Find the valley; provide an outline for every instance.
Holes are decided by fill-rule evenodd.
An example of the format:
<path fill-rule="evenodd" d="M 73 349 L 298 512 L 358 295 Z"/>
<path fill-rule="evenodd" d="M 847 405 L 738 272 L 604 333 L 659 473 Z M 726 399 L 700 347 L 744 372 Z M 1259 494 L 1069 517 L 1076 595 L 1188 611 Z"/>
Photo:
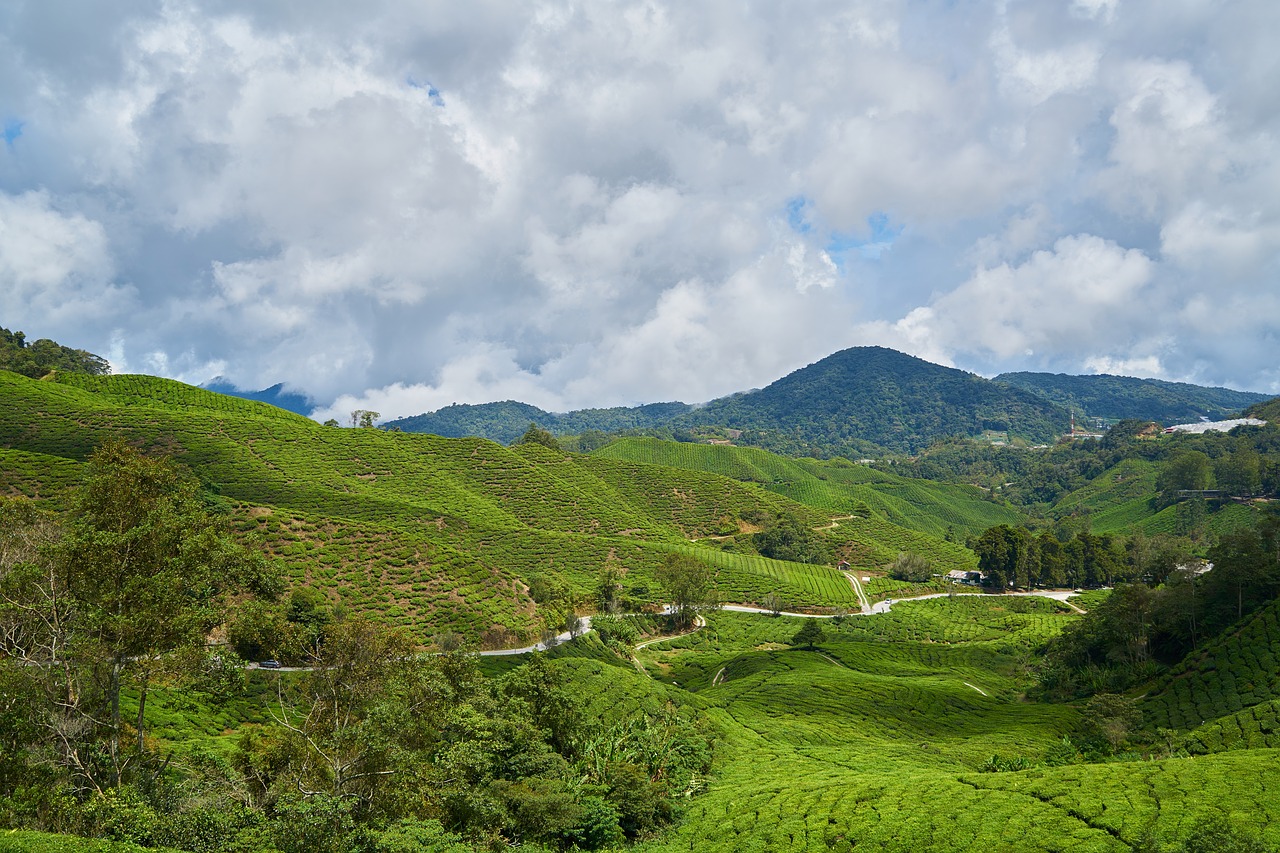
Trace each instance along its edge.
<path fill-rule="evenodd" d="M 201 675 L 126 660 L 119 699 L 120 732 L 137 737 L 139 752 L 107 796 L 65 788 L 77 805 L 54 818 L 34 792 L 7 782 L 0 850 L 80 850 L 68 832 L 100 838 L 101 849 L 464 850 L 496 849 L 518 841 L 525 850 L 1192 850 L 1207 827 L 1242 851 L 1280 843 L 1280 790 L 1273 785 L 1280 695 L 1277 577 L 1270 556 L 1277 443 L 1273 426 L 1237 434 L 1146 438 L 1121 428 L 1103 441 L 1029 450 L 949 445 L 884 464 L 779 455 L 764 449 L 618 434 L 588 454 L 550 446 L 322 425 L 277 408 L 151 377 L 62 374 L 39 380 L 0 370 L 0 490 L 16 531 L 34 530 L 27 507 L 73 521 L 104 444 L 190 470 L 192 494 L 237 547 L 264 557 L 278 590 L 228 599 L 226 619 L 199 644 L 223 663 Z M 1189 501 L 1174 494 L 1187 454 L 1202 454 L 1218 483 L 1245 482 L 1249 498 Z M 16 704 L 5 774 L 37 767 L 56 791 L 61 765 L 19 734 L 42 719 Z M 304 736 L 324 695 L 348 709 L 350 730 Z M 1025 588 L 1050 573 L 1106 579 L 1086 592 Z M 12 647 L 0 670 L 17 687 L 43 665 Z M 948 571 L 1009 579 L 986 592 L 947 583 Z M 1209 555 L 1220 564 L 1206 574 L 1180 573 L 1179 564 Z M 1014 549 L 1007 571 L 992 548 L 1004 536 Z M 245 665 L 268 657 L 285 661 L 280 671 Z M 683 622 L 667 614 L 672 601 L 686 601 Z M 343 753 L 359 773 L 325 762 Z"/>

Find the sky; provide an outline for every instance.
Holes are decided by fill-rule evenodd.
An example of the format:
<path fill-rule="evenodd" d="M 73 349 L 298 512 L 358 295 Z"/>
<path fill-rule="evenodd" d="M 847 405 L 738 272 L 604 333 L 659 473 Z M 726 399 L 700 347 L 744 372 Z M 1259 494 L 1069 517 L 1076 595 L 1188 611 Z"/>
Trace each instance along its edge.
<path fill-rule="evenodd" d="M 1271 0 L 798 0 L 794 2 L 388 2 L 232 0 L 5 0 L 0 18 L 0 326 L 105 355 L 117 372 L 153 373 L 200 385 L 219 375 L 248 390 L 281 382 L 315 400 L 320 420 L 365 407 L 396 418 L 459 403 L 517 399 L 554 411 L 671 400 L 695 403 L 762 385 L 847 346 L 881 345 L 988 376 L 1008 370 L 1125 374 L 1280 394 L 1280 5 Z"/>

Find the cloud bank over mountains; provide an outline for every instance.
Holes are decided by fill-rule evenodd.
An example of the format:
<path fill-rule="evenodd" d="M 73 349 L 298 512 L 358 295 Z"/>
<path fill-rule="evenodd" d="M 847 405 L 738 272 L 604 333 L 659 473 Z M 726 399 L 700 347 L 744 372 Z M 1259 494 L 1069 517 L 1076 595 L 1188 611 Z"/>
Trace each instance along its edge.
<path fill-rule="evenodd" d="M 246 388 L 286 381 L 321 403 L 320 417 L 364 406 L 397 417 L 449 404 L 515 398 L 552 410 L 677 398 L 694 402 L 765 383 L 842 347 L 876 343 L 986 374 L 1008 369 L 1117 372 L 1280 393 L 1275 347 L 1280 320 L 1280 89 L 1280 8 L 1268 1 L 1120 0 L 760 4 L 392 3 L 127 2 L 108 4 L 17 0 L 0 12 L 0 324 L 107 354 L 117 370 L 155 372 L 198 384 L 220 374 Z"/>

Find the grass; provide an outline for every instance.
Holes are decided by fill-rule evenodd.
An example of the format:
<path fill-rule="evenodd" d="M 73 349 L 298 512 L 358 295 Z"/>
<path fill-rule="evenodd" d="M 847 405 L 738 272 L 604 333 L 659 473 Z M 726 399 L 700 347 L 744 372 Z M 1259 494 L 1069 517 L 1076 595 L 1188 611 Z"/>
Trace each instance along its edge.
<path fill-rule="evenodd" d="M 170 848 L 144 847 L 132 843 L 83 838 L 81 837 L 21 830 L 0 830 L 0 853 L 145 853 L 163 853 Z"/>

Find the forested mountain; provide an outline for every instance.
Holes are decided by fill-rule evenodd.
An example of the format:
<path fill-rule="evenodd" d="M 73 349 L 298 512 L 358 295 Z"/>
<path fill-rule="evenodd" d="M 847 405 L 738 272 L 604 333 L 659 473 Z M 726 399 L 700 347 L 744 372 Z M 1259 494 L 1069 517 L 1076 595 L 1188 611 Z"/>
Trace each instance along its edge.
<path fill-rule="evenodd" d="M 1068 412 L 1036 395 L 956 369 L 944 367 L 883 347 L 856 347 L 838 352 L 757 390 L 716 400 L 676 421 L 680 424 L 723 427 L 744 430 L 743 441 L 783 452 L 799 452 L 814 455 L 854 455 L 871 445 L 908 453 L 923 449 L 936 439 L 948 436 L 978 436 L 988 430 L 1035 443 L 1049 443 L 1068 428 Z"/>
<path fill-rule="evenodd" d="M 757 390 L 731 395 L 696 408 L 682 403 L 662 403 L 630 408 L 590 409 L 555 415 L 515 401 L 478 405 L 453 405 L 432 413 L 388 422 L 384 427 L 449 436 L 475 435 L 506 443 L 516 440 L 532 421 L 556 435 L 576 435 L 588 431 L 662 430 L 668 436 L 690 438 L 694 430 L 723 434 L 728 430 L 744 432 L 734 440 L 791 455 L 846 456 L 918 451 L 940 436 L 979 436 L 989 431 L 1037 443 L 1048 443 L 1068 428 L 1068 413 L 1036 395 L 881 347 L 860 347 L 841 351 Z"/>
<path fill-rule="evenodd" d="M 556 435 L 577 435 L 590 431 L 612 432 L 647 429 L 664 424 L 691 409 L 688 405 L 676 402 L 647 404 L 642 406 L 587 409 L 564 413 L 551 413 L 534 406 L 514 401 L 506 401 L 476 405 L 454 404 L 433 412 L 389 421 L 382 426 L 387 429 L 399 429 L 405 432 L 426 433 L 447 437 L 481 437 L 509 445 L 525 432 L 531 422 Z"/>
<path fill-rule="evenodd" d="M 49 339 L 41 339 L 28 343 L 24 332 L 14 332 L 0 327 L 0 369 L 9 370 L 33 378 L 40 378 L 55 370 L 93 375 L 101 375 L 110 372 L 110 365 L 105 359 L 87 351 L 63 346 Z"/>
<path fill-rule="evenodd" d="M 1027 372 L 1011 372 L 998 375 L 994 380 L 1035 393 L 1062 407 L 1074 408 L 1078 420 L 1085 416 L 1114 420 L 1138 418 L 1165 424 L 1192 422 L 1203 416 L 1213 420 L 1235 417 L 1249 406 L 1268 399 L 1268 395 L 1229 389 L 1105 374 L 1082 376 Z"/>

